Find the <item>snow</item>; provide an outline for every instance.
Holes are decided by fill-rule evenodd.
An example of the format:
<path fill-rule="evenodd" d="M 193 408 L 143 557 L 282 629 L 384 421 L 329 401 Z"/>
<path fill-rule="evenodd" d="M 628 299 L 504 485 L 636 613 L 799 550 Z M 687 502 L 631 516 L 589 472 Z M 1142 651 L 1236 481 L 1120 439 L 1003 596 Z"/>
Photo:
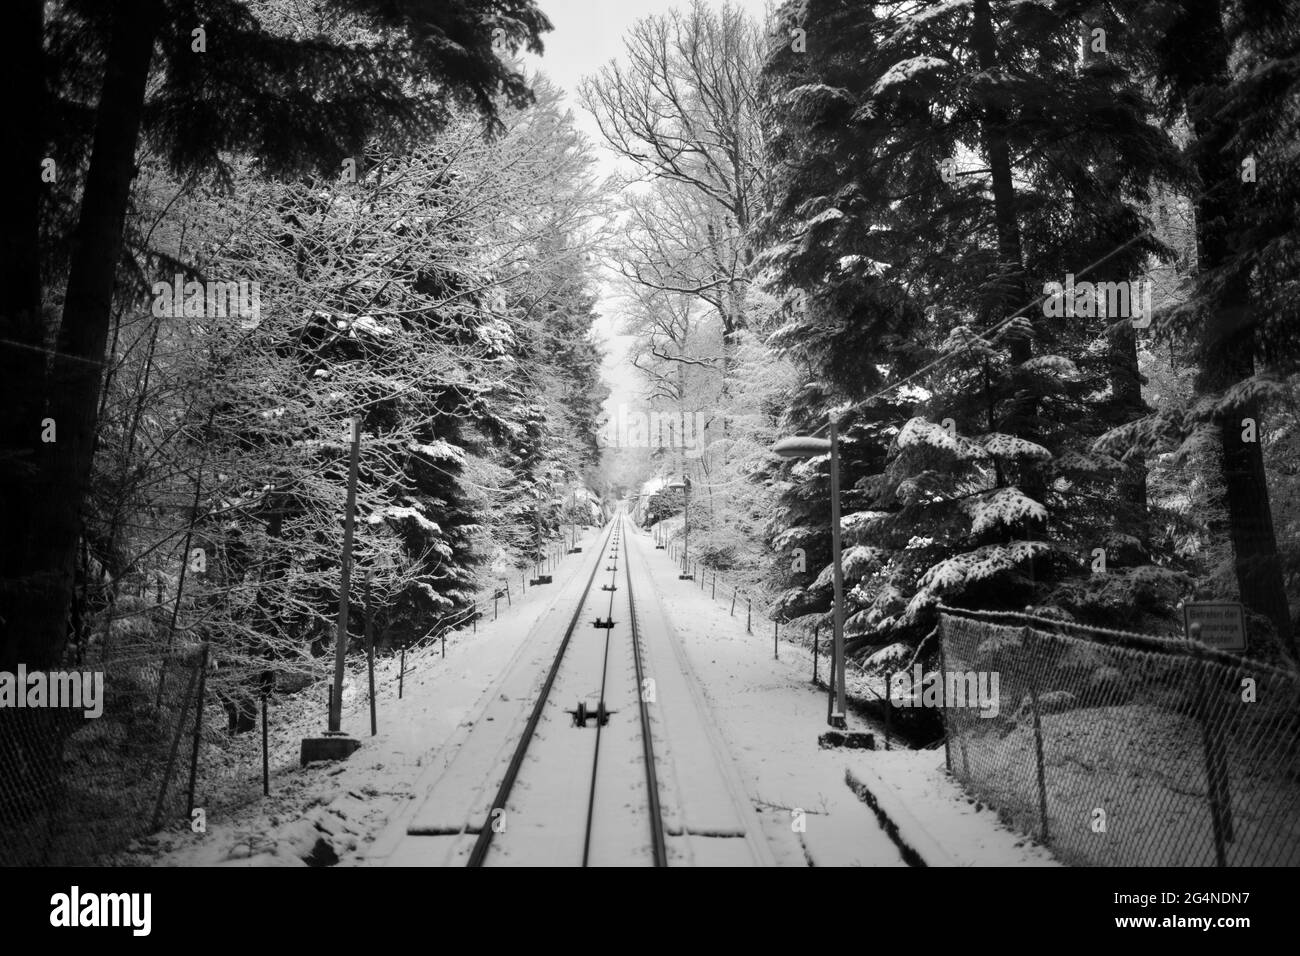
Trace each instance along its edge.
<path fill-rule="evenodd" d="M 802 645 L 782 639 L 774 660 L 771 630 L 757 619 L 748 634 L 743 611 L 678 577 L 676 564 L 628 522 L 623 569 L 632 568 L 646 675 L 657 683 L 650 709 L 671 865 L 907 865 L 874 808 L 887 808 L 886 826 L 930 864 L 1049 863 L 1051 858 L 981 809 L 942 770 L 942 752 L 821 750 L 817 740 L 826 729 L 826 693 L 809 682 L 811 657 Z M 508 754 L 540 681 L 594 560 L 605 560 L 601 548 L 589 546 L 555 568 L 555 586 L 514 595 L 513 608 L 501 603 L 501 619 L 449 635 L 444 659 L 435 645 L 408 653 L 404 700 L 396 700 L 396 658 L 377 664 L 379 734 L 366 737 L 367 704 L 360 679 L 351 678 L 344 694 L 344 729 L 358 735 L 363 747 L 346 762 L 297 767 L 300 738 L 319 733 L 325 710 L 323 683 L 285 700 L 273 710 L 272 797 L 262 798 L 256 778 L 257 734 L 247 735 L 236 744 L 225 779 L 207 763 L 198 804 L 208 809 L 205 834 L 178 827 L 138 843 L 123 862 L 230 866 L 428 864 L 455 861 L 465 820 L 487 813 L 495 787 L 493 771 Z M 560 864 L 573 862 L 574 838 L 586 802 L 587 762 L 556 774 L 553 759 L 572 750 L 577 731 L 562 710 L 596 693 L 589 680 L 601 642 L 580 628 L 549 704 L 511 799 L 510 840 L 494 841 L 490 862 Z M 636 724 L 630 707 L 625 720 L 616 715 L 603 732 L 596 863 L 648 863 L 636 811 L 644 799 Z M 636 682 L 627 642 L 613 641 L 605 694 L 633 694 Z M 865 674 L 849 673 L 850 693 L 865 693 Z M 902 658 L 901 644 L 876 655 Z"/>
<path fill-rule="evenodd" d="M 420 529 L 430 534 L 437 534 L 441 532 L 440 526 L 426 517 L 422 512 L 415 507 L 407 506 L 388 506 L 377 511 L 368 516 L 367 524 L 372 526 L 380 524 L 387 520 L 395 522 L 406 520 L 414 520 Z"/>
<path fill-rule="evenodd" d="M 445 659 L 436 643 L 407 653 L 403 699 L 398 700 L 398 657 L 381 657 L 376 663 L 378 735 L 369 737 L 368 703 L 363 691 L 364 668 L 355 666 L 344 689 L 342 728 L 361 739 L 363 747 L 346 762 L 298 767 L 300 740 L 322 733 L 326 711 L 326 685 L 322 683 L 276 702 L 271 711 L 271 797 L 261 796 L 259 733 L 243 734 L 225 760 L 204 757 L 196 806 L 206 808 L 207 832 L 199 834 L 182 825 L 139 841 L 116 861 L 136 865 L 191 866 L 300 866 L 317 839 L 325 839 L 340 865 L 361 865 L 375 837 L 412 801 L 420 774 L 479 706 L 493 678 L 521 648 L 531 628 L 551 609 L 553 590 L 529 588 L 522 594 L 516 577 L 511 604 L 501 600 L 499 621 L 481 621 L 476 632 L 467 628 L 447 635 Z M 205 712 L 205 724 L 221 726 L 225 713 L 212 701 Z M 579 566 L 569 557 L 554 571 L 557 585 Z"/>
<path fill-rule="evenodd" d="M 389 337 L 395 334 L 395 330 L 382 324 L 372 316 L 366 314 L 356 319 L 352 324 L 353 332 L 361 332 L 378 337 Z"/>
<path fill-rule="evenodd" d="M 834 222 L 844 218 L 844 213 L 838 208 L 832 207 L 825 210 L 806 222 L 804 226 L 804 231 L 808 231 L 827 223 Z"/>
<path fill-rule="evenodd" d="M 898 828 L 899 839 L 914 850 L 928 866 L 1060 866 L 1050 853 L 1029 837 L 1003 825 L 995 811 L 976 798 L 964 793 L 956 780 L 946 771 L 943 748 L 935 750 L 872 752 L 848 755 L 846 777 L 854 791 L 868 791 Z"/>
<path fill-rule="evenodd" d="M 949 66 L 945 60 L 929 55 L 919 55 L 894 63 L 874 85 L 871 92 L 874 97 L 888 91 L 893 87 L 897 87 L 919 78 L 926 74 Z"/>
<path fill-rule="evenodd" d="M 439 439 L 429 443 L 412 443 L 409 447 L 409 451 L 437 460 L 447 460 L 463 464 L 465 457 L 464 449 Z"/>

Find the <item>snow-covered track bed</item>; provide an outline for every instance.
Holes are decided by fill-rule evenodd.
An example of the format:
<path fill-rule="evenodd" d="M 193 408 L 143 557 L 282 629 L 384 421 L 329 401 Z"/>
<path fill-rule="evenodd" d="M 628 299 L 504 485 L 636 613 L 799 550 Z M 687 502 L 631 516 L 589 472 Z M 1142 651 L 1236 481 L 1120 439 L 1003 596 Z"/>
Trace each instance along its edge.
<path fill-rule="evenodd" d="M 629 534 L 626 545 L 628 573 L 638 581 L 635 610 L 638 644 L 643 669 L 642 687 L 652 689 L 653 702 L 649 704 L 651 734 L 659 760 L 661 814 L 665 828 L 669 865 L 702 866 L 775 866 L 773 854 L 733 756 L 720 731 L 700 682 L 690 665 L 679 637 L 662 609 L 666 597 L 657 591 L 642 552 L 643 542 Z"/>
<path fill-rule="evenodd" d="M 664 865 L 668 863 L 649 714 L 641 690 L 644 680 L 622 542 L 622 519 L 614 519 L 586 574 L 567 581 L 555 598 L 552 613 L 570 614 L 561 635 L 555 623 L 539 628 L 486 695 L 483 710 L 418 788 L 418 803 L 378 844 L 374 860 L 392 865 Z"/>

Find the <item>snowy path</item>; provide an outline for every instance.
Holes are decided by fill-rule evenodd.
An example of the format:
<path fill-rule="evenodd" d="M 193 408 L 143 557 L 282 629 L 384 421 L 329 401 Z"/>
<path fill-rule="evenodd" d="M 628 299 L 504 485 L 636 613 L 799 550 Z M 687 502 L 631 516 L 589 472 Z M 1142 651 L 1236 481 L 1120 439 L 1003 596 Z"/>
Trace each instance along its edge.
<path fill-rule="evenodd" d="M 644 627 L 661 631 L 674 650 L 688 685 L 698 685 L 703 715 L 698 725 L 711 739 L 710 748 L 729 757 L 718 766 L 733 769 L 738 777 L 734 788 L 748 795 L 748 818 L 757 817 L 775 862 L 782 865 L 906 865 L 870 810 L 853 795 L 845 783 L 846 754 L 817 748 L 817 736 L 826 729 L 825 697 L 808 682 L 806 673 L 782 660 L 772 660 L 770 639 L 746 632 L 743 618 L 729 616 L 727 605 L 676 576 L 678 569 L 665 553 L 654 549 L 650 536 L 631 527 L 626 538 L 631 567 L 645 570 L 638 579 L 638 606 L 646 610 Z M 668 756 L 682 768 L 678 775 L 691 829 L 691 812 L 704 821 L 721 808 L 708 804 L 707 791 L 694 789 L 708 759 L 701 742 L 688 732 L 669 730 Z M 663 659 L 664 642 L 646 638 L 660 676 L 673 672 Z M 674 720 L 679 708 L 662 704 L 656 713 L 667 723 Z M 796 656 L 794 646 L 782 645 L 783 656 Z"/>

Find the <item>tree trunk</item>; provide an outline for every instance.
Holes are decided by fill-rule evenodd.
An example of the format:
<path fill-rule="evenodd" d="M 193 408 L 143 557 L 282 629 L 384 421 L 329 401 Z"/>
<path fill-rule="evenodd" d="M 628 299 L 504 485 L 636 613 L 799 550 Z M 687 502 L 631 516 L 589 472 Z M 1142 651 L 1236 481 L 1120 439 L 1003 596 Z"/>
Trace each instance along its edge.
<path fill-rule="evenodd" d="M 57 440 L 37 445 L 42 493 L 32 502 L 32 532 L 25 543 L 30 583 L 20 599 L 11 601 L 3 652 L 4 662 L 22 661 L 37 667 L 57 664 L 67 639 L 67 619 L 73 591 L 73 572 L 82 508 L 91 469 L 98 399 L 111 316 L 116 271 L 123 244 L 123 234 L 147 80 L 161 0 L 117 0 L 102 90 L 97 110 L 92 152 L 74 240 L 62 320 L 57 340 L 58 355 L 54 358 L 46 388 L 46 415 L 55 422 Z"/>
<path fill-rule="evenodd" d="M 1112 391 L 1111 407 L 1117 421 L 1127 423 L 1137 420 L 1149 412 L 1142 399 L 1141 382 L 1136 331 L 1131 322 L 1120 321 L 1112 326 L 1107 335 L 1108 376 Z M 1133 522 L 1134 536 L 1147 548 L 1150 540 L 1150 520 L 1148 504 L 1147 469 L 1145 454 L 1137 449 L 1131 451 L 1118 487 L 1120 500 L 1128 505 Z M 1104 10 L 1095 3 L 1086 10 L 1080 24 L 1080 68 L 1085 69 L 1096 64 L 1100 56 L 1092 47 L 1092 30 L 1097 27 L 1107 28 Z M 1117 195 L 1122 194 L 1121 183 L 1116 181 L 1109 183 Z M 1108 155 L 1113 161 L 1113 150 L 1107 150 Z M 1122 281 L 1127 277 L 1121 275 L 1113 278 Z"/>
<path fill-rule="evenodd" d="M 1199 48 L 1206 52 L 1205 80 L 1189 99 L 1189 116 L 1197 141 L 1195 145 L 1201 193 L 1196 202 L 1198 264 L 1203 273 L 1222 271 L 1223 281 L 1216 283 L 1202 330 L 1199 389 L 1218 395 L 1255 374 L 1256 322 L 1249 303 L 1249 276 L 1240 265 L 1230 272 L 1235 251 L 1233 224 L 1247 201 L 1230 141 L 1236 130 L 1231 120 L 1220 116 L 1221 92 L 1230 82 L 1227 41 L 1218 2 L 1197 4 Z M 1271 620 L 1282 644 L 1293 657 L 1297 656 L 1282 566 L 1278 552 L 1262 450 L 1263 425 L 1259 405 L 1245 400 L 1221 411 L 1214 419 L 1221 445 L 1222 476 L 1240 598 L 1245 606 Z M 1253 421 L 1253 434 L 1247 431 L 1246 419 Z"/>
<path fill-rule="evenodd" d="M 10 6 L 4 30 L 0 32 L 0 72 L 9 98 L 6 113 L 6 148 L 0 151 L 0 174 L 7 187 L 0 194 L 0 312 L 0 377 L 5 393 L 0 405 L 0 540 L 6 544 L 0 550 L 0 669 L 12 671 L 17 661 L 9 646 L 23 634 L 22 602 L 31 587 L 27 543 L 33 536 L 31 503 L 41 496 L 36 472 L 45 366 L 39 223 L 41 190 L 53 187 L 41 182 L 41 162 L 45 153 L 45 74 L 43 68 L 43 0 L 16 0 Z"/>
<path fill-rule="evenodd" d="M 981 132 L 990 172 L 999 265 L 998 288 L 985 300 L 986 320 L 990 325 L 1000 323 L 1028 301 L 1028 287 L 1024 268 L 1010 150 L 1006 131 L 1008 122 L 1005 110 L 996 103 L 982 104 L 983 113 Z M 998 54 L 989 0 L 974 0 L 972 42 L 982 71 L 992 73 L 998 69 Z M 1032 423 L 1037 411 L 1037 400 L 1028 390 L 1016 388 L 1025 394 L 1013 398 L 1002 427 L 1021 438 L 1038 440 Z M 1019 468 L 1018 485 L 1029 498 L 1046 504 L 1046 488 L 1041 469 L 1030 463 Z M 1009 352 L 1013 365 L 1012 382 L 1019 380 L 1018 368 L 1032 357 L 1032 345 L 1029 335 L 1014 334 L 1009 337 Z M 1025 531 L 1031 538 L 1042 531 L 1042 521 L 1027 522 Z"/>

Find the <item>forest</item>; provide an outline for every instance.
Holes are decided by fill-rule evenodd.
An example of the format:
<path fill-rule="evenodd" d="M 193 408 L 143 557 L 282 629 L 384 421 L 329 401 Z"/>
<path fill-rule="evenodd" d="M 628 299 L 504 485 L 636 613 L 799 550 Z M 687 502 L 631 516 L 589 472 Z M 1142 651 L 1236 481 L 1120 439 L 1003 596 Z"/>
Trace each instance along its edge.
<path fill-rule="evenodd" d="M 533 0 L 55 0 L 14 0 L 1 63 L 11 100 L 0 261 L 7 293 L 0 308 L 0 671 L 205 643 L 232 732 L 251 728 L 251 706 L 269 678 L 284 693 L 303 687 L 332 648 L 342 562 L 352 565 L 352 600 L 373 588 L 381 649 L 408 645 L 531 562 L 569 523 L 595 524 L 621 498 L 640 496 L 643 522 L 680 536 L 685 503 L 672 478 L 691 478 L 690 547 L 702 565 L 744 583 L 781 622 L 826 620 L 832 606 L 829 460 L 774 458 L 777 439 L 838 429 L 849 652 L 858 659 L 926 638 L 942 605 L 1033 614 L 1142 633 L 1181 634 L 1184 600 L 1241 601 L 1254 657 L 1294 667 L 1300 594 L 1300 10 L 1277 0 L 784 1 L 759 19 L 738 4 L 692 1 L 637 21 L 620 55 L 568 92 L 546 79 L 546 17 Z M 344 553 L 344 519 L 353 435 L 360 441 L 352 553 Z M 616 384 L 601 370 L 614 335 L 628 343 Z"/>
<path fill-rule="evenodd" d="M 700 560 L 764 592 L 776 620 L 826 623 L 831 605 L 829 456 L 786 462 L 769 453 L 778 438 L 838 430 L 848 647 L 859 660 L 923 642 L 941 606 L 1008 611 L 1158 635 L 1183 634 L 1182 601 L 1216 599 L 1243 603 L 1252 657 L 1294 665 L 1300 590 L 1296 272 L 1300 20 L 1295 4 L 1242 2 L 858 3 L 806 0 L 781 4 L 766 23 L 700 7 L 642 24 L 627 41 L 628 57 L 591 80 L 583 93 L 609 144 L 650 175 L 650 189 L 626 202 L 630 228 L 617 249 L 637 358 L 656 401 L 706 418 L 706 452 L 692 459 L 673 447 L 647 456 L 694 478 L 691 530 Z M 680 511 L 681 500 L 654 483 L 653 519 Z"/>

